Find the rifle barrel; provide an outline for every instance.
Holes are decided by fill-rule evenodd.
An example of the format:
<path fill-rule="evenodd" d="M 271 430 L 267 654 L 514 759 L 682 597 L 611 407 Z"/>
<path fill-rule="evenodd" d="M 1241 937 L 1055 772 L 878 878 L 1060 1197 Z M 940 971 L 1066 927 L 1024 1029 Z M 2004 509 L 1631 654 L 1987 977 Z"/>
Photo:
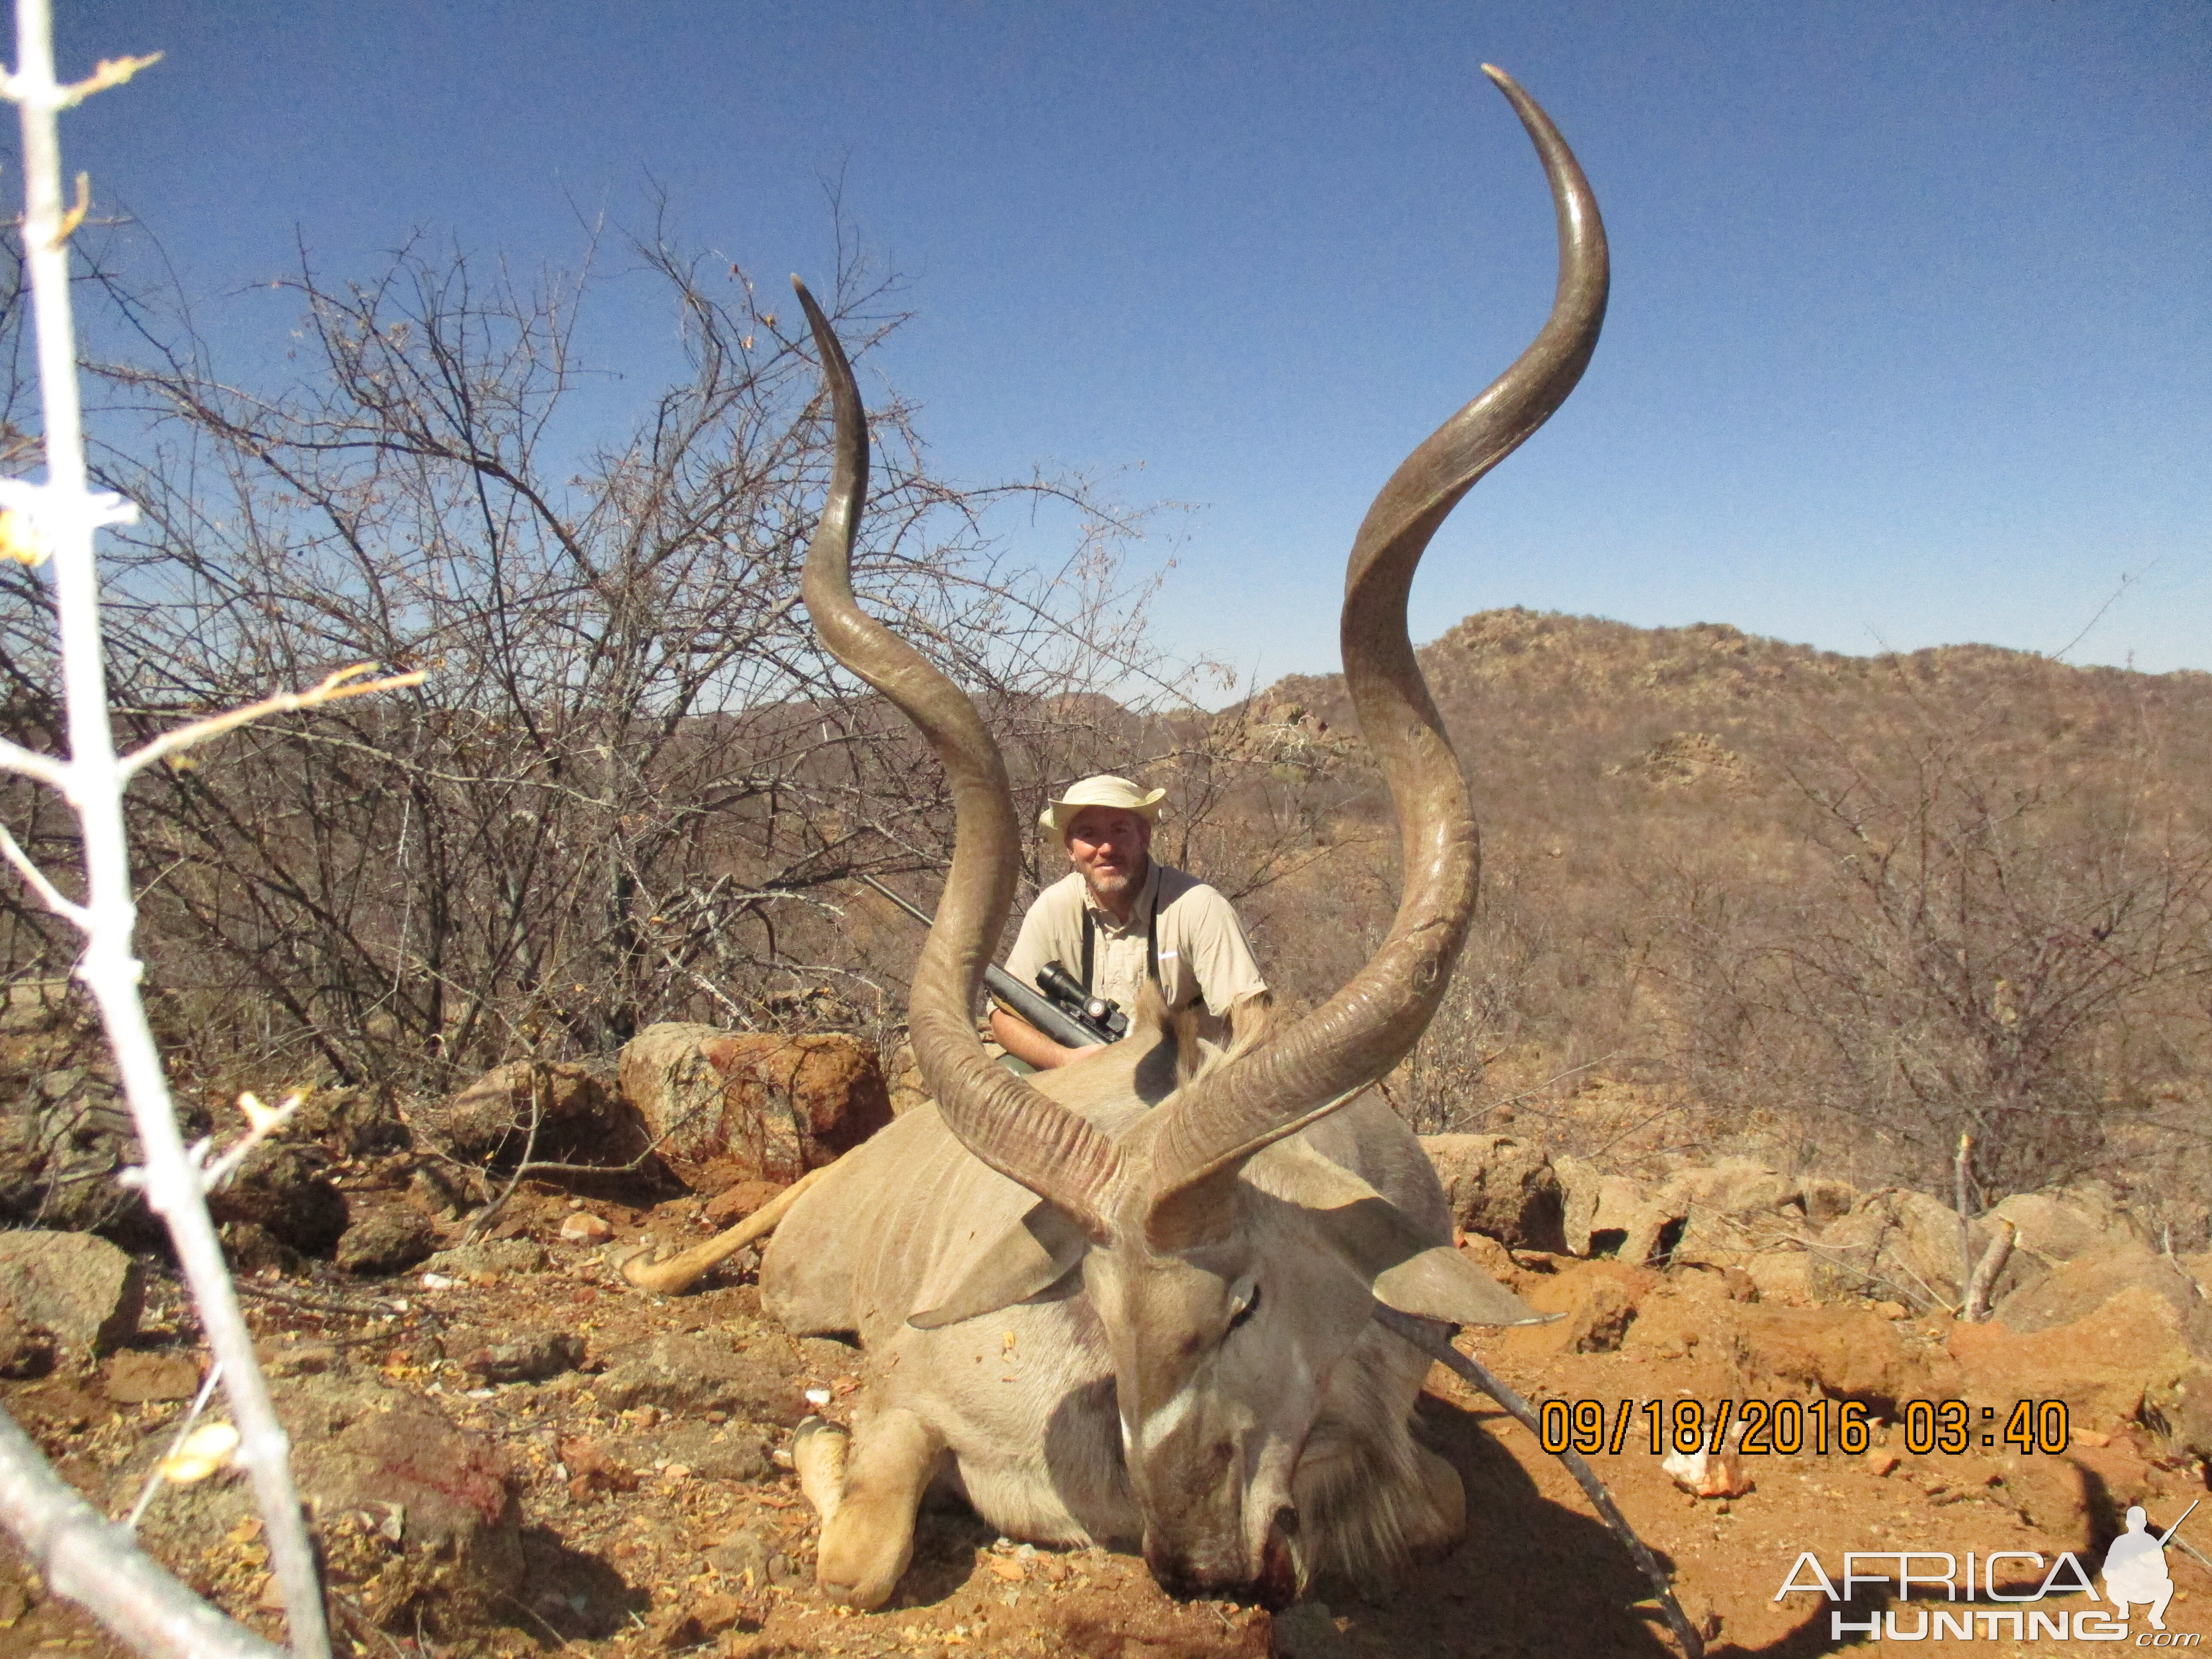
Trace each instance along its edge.
<path fill-rule="evenodd" d="M 991 994 L 1014 1014 L 1066 1048 L 1083 1048 L 1114 1041 L 1111 1034 L 1092 1030 L 1086 1022 L 1070 1015 L 1036 990 L 1026 985 L 1003 969 L 994 964 L 986 969 L 985 983 Z M 871 875 L 855 871 L 854 876 L 928 928 L 934 927 L 933 917 Z"/>
<path fill-rule="evenodd" d="M 2160 1541 L 2161 1547 L 2171 1539 L 2182 1523 L 2199 1504 L 2201 1499 L 2193 1501 L 2186 1510 L 2160 1535 Z"/>

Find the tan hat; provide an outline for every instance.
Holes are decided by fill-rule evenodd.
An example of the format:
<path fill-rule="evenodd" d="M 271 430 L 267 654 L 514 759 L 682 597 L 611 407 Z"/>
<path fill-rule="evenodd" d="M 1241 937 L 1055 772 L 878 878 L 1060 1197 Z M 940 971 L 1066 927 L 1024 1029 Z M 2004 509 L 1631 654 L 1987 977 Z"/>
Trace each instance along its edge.
<path fill-rule="evenodd" d="M 1130 811 L 1145 818 L 1148 823 L 1156 823 L 1165 789 L 1156 789 L 1146 793 L 1127 779 L 1110 775 L 1100 775 L 1081 780 L 1068 789 L 1063 797 L 1051 800 L 1039 818 L 1040 824 L 1064 840 L 1068 824 L 1076 814 L 1086 807 L 1103 806 Z"/>

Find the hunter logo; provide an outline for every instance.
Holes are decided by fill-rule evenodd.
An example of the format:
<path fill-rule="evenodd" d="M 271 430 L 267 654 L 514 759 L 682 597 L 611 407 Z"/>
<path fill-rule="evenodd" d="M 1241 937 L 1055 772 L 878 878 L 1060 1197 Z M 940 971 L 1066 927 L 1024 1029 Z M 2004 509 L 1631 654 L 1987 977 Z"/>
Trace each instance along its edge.
<path fill-rule="evenodd" d="M 1829 1638 L 1909 1641 L 1936 1639 L 2126 1641 L 2131 1607 L 2144 1607 L 2149 1629 L 2133 1635 L 2135 1646 L 2198 1647 L 2201 1634 L 2167 1632 L 2162 1618 L 2173 1593 L 2163 1549 L 2196 1506 L 2195 1503 L 2160 1534 L 2149 1531 L 2147 1512 L 2139 1505 L 2127 1510 L 2125 1531 L 2112 1544 L 2103 1560 L 2104 1595 L 2075 1553 L 2063 1552 L 2049 1563 L 2041 1553 L 2002 1550 L 1959 1556 L 1934 1551 L 1846 1552 L 1840 1579 L 1832 1577 L 1813 1551 L 1800 1553 L 1775 1594 L 1775 1601 L 1796 1592 L 1818 1593 L 1832 1604 Z M 1853 1619 L 1845 1608 L 1861 1589 L 1879 1587 L 1901 1605 Z M 2085 1595 L 2097 1606 L 2055 1609 L 2042 1605 L 2053 1594 Z M 1925 1605 L 1912 1607 L 1916 1589 Z"/>
<path fill-rule="evenodd" d="M 2117 1618 L 2127 1619 L 2130 1605 L 2142 1604 L 2148 1607 L 2148 1620 L 2154 1632 L 2165 1631 L 2163 1615 L 2174 1591 L 2164 1557 L 2165 1547 L 2197 1504 L 2193 1501 L 2187 1511 L 2162 1534 L 2153 1535 L 2148 1530 L 2147 1511 L 2141 1506 L 2130 1506 L 2126 1514 L 2126 1531 L 2112 1543 L 2106 1557 L 2102 1575 Z"/>

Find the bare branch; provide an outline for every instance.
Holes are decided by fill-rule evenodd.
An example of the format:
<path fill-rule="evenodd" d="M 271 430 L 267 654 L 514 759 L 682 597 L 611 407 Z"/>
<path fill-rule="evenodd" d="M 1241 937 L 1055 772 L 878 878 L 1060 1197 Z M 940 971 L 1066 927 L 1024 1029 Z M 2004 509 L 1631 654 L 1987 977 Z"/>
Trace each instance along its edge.
<path fill-rule="evenodd" d="M 361 682 L 360 676 L 375 672 L 377 663 L 363 662 L 334 672 L 318 685 L 304 692 L 276 694 L 261 701 L 176 728 L 120 759 L 118 767 L 125 780 L 153 763 L 212 738 L 273 715 L 321 707 L 357 696 L 421 685 L 427 676 L 422 670 Z"/>

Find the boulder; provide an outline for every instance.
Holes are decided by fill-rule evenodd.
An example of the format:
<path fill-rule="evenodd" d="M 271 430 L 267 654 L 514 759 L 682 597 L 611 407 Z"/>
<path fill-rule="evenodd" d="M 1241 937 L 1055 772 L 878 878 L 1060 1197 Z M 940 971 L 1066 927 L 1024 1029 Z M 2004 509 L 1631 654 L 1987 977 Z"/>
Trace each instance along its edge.
<path fill-rule="evenodd" d="M 1807 1305 L 1818 1300 L 1812 1281 L 1812 1256 L 1802 1248 L 1786 1248 L 1758 1251 L 1746 1259 L 1742 1265 L 1761 1302 L 1788 1305 Z"/>
<path fill-rule="evenodd" d="M 313 1089 L 295 1111 L 288 1129 L 296 1137 L 313 1140 L 340 1158 L 360 1158 L 407 1150 L 411 1144 L 409 1130 L 389 1090 L 366 1085 Z"/>
<path fill-rule="evenodd" d="M 890 1103 L 874 1052 L 840 1032 L 803 1036 L 732 1035 L 706 1025 L 665 1024 L 648 1027 L 623 1048 L 619 1063 L 620 1090 L 664 1162 L 694 1190 L 714 1194 L 745 1180 L 789 1182 L 856 1146 L 891 1120 Z"/>
<path fill-rule="evenodd" d="M 59 1066 L 30 1074 L 29 1086 L 0 1091 L 0 1223 L 60 1231 L 103 1231 L 131 1246 L 155 1244 L 165 1234 L 139 1192 L 117 1184 L 113 1174 L 142 1161 L 135 1127 L 116 1083 L 104 1065 L 74 1063 L 74 1055 L 63 1055 Z M 188 1114 L 187 1135 L 204 1132 L 205 1116 Z"/>
<path fill-rule="evenodd" d="M 2203 1329 L 2150 1283 L 2129 1284 L 2080 1318 L 2027 1333 L 1999 1322 L 1953 1325 L 1947 1346 L 1960 1366 L 1966 1397 L 1986 1400 L 2059 1399 L 2069 1405 L 2075 1428 L 2108 1430 L 2118 1422 L 2142 1421 L 2188 1457 L 2212 1455 L 2212 1370 L 2201 1353 Z"/>
<path fill-rule="evenodd" d="M 1928 1395 L 1932 1386 L 1926 1363 L 1890 1321 L 1866 1310 L 1782 1307 L 1762 1304 L 1740 1304 L 1735 1312 L 1739 1361 L 1747 1378 L 1781 1384 L 1792 1393 L 1810 1386 L 1829 1398 L 1861 1401 L 1878 1415 L 1895 1416 L 1900 1401 Z"/>
<path fill-rule="evenodd" d="M 344 1197 L 324 1172 L 325 1156 L 320 1148 L 273 1139 L 253 1149 L 226 1185 L 208 1194 L 209 1209 L 218 1223 L 252 1223 L 291 1248 L 309 1255 L 327 1255 L 347 1231 L 350 1218 Z"/>
<path fill-rule="evenodd" d="M 1659 1274 L 1607 1260 L 1587 1263 L 1566 1265 L 1556 1273 L 1525 1276 L 1518 1291 L 1536 1312 L 1559 1316 L 1546 1323 L 1510 1328 L 1507 1334 L 1508 1349 L 1528 1356 L 1547 1358 L 1565 1353 L 1617 1352 L 1638 1316 L 1639 1304 L 1662 1282 Z"/>
<path fill-rule="evenodd" d="M 1681 1223 L 1668 1256 L 1674 1261 L 1747 1269 L 1754 1255 L 1801 1242 L 1806 1231 L 1802 1183 L 1764 1164 L 1747 1158 L 1726 1158 L 1709 1166 L 1692 1166 L 1680 1169 L 1664 1188 L 1659 1200 L 1669 1224 L 1679 1216 Z"/>
<path fill-rule="evenodd" d="M 1542 1146 L 1507 1136 L 1480 1134 L 1448 1134 L 1421 1137 L 1421 1145 L 1435 1167 L 1450 1203 L 1455 1224 L 1467 1231 L 1486 1235 L 1511 1247 L 1565 1253 L 1564 1197 L 1560 1182 Z"/>
<path fill-rule="evenodd" d="M 136 1334 L 144 1298 L 144 1272 L 142 1266 L 113 1244 L 88 1234 L 26 1231 L 0 1233 L 0 1302 L 21 1324 L 49 1331 L 68 1349 L 99 1355 L 123 1345 Z"/>
<path fill-rule="evenodd" d="M 647 1140 L 635 1115 L 622 1100 L 612 1068 L 604 1064 L 520 1060 L 496 1067 L 428 1111 L 427 1126 L 444 1140 L 453 1157 L 482 1165 L 520 1162 L 527 1146 L 532 1159 L 622 1166 L 645 1152 Z M 533 1112 L 537 1121 L 535 1140 L 531 1137 Z"/>
<path fill-rule="evenodd" d="M 1810 1275 L 1815 1292 L 1827 1300 L 1862 1297 L 1898 1300 L 1920 1311 L 1939 1305 L 1956 1309 L 1961 1298 L 1960 1242 L 1958 1213 L 1932 1196 L 1905 1189 L 1883 1189 L 1863 1196 L 1849 1213 L 1822 1230 L 1813 1244 Z M 1991 1291 L 1994 1303 L 2038 1273 L 2032 1259 L 2016 1255 Z M 1978 1261 L 1993 1235 L 1987 1218 L 1975 1221 L 1969 1229 L 1970 1247 Z"/>
<path fill-rule="evenodd" d="M 1809 1224 L 1817 1230 L 1848 1214 L 1859 1200 L 1859 1191 L 1847 1181 L 1806 1175 L 1796 1182 L 1797 1202 Z"/>
<path fill-rule="evenodd" d="M 413 1204 L 403 1201 L 386 1205 L 349 1228 L 337 1243 L 336 1264 L 345 1272 L 363 1276 L 380 1276 L 402 1272 L 425 1260 L 436 1250 L 439 1241 L 437 1227 L 429 1214 Z"/>
<path fill-rule="evenodd" d="M 329 1439 L 301 1443 L 295 1456 L 301 1492 L 315 1509 L 331 1577 L 354 1596 L 381 1628 L 413 1630 L 417 1620 L 432 1631 L 457 1634 L 465 1628 L 496 1621 L 523 1581 L 520 1510 L 506 1463 L 490 1440 L 457 1427 L 425 1400 L 388 1392 Z"/>
<path fill-rule="evenodd" d="M 2106 1201 L 2110 1194 L 2094 1183 L 2080 1188 L 2009 1195 L 1990 1212 L 2011 1223 L 2015 1230 L 2014 1248 L 2050 1266 L 2069 1261 L 2084 1254 L 2128 1248 L 2148 1249 L 2148 1241 L 2132 1219 Z"/>
<path fill-rule="evenodd" d="M 44 1376 L 53 1368 L 58 1354 L 58 1346 L 52 1332 L 26 1322 L 3 1303 L 0 1303 L 0 1378 L 20 1380 Z"/>
<path fill-rule="evenodd" d="M 1562 1190 L 1563 1237 L 1569 1253 L 1581 1256 L 1617 1255 L 1631 1223 L 1647 1199 L 1643 1188 L 1626 1177 L 1601 1171 L 1595 1164 L 1567 1155 L 1553 1158 L 1553 1165 Z"/>
<path fill-rule="evenodd" d="M 2207 1306 L 2191 1277 L 2175 1262 L 2136 1244 L 2107 1242 L 2087 1248 L 2046 1275 L 2005 1297 L 1992 1310 L 1992 1316 L 2014 1332 L 2034 1334 L 2087 1317 L 2130 1287 L 2141 1287 L 2166 1304 L 2200 1356 L 2212 1361 L 2212 1306 Z"/>

